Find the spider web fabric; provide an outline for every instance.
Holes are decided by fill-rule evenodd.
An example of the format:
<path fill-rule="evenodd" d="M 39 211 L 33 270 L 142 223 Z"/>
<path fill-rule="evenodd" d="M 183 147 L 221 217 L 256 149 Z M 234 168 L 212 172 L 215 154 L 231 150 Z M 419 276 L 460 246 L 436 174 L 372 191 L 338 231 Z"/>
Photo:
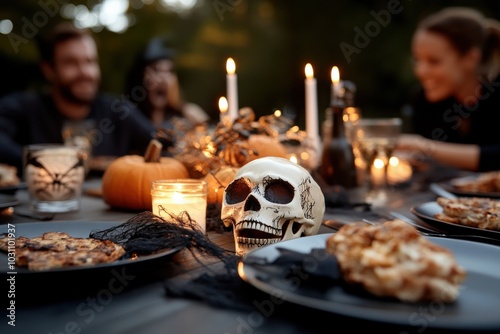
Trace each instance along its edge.
<path fill-rule="evenodd" d="M 192 252 L 194 256 L 212 256 L 218 258 L 225 262 L 235 255 L 227 250 L 220 247 L 209 240 L 204 234 L 196 222 L 192 220 L 185 211 L 178 216 L 160 217 L 155 215 L 151 212 L 145 211 L 134 216 L 124 223 L 108 229 L 90 232 L 90 237 L 101 240 L 110 240 L 123 246 L 126 252 L 123 256 L 125 258 L 130 258 L 137 255 L 148 255 L 162 250 L 178 248 L 187 249 Z"/>
<path fill-rule="evenodd" d="M 206 237 L 197 224 L 185 212 L 179 216 L 161 217 L 146 211 L 131 218 L 124 223 L 106 230 L 92 231 L 90 237 L 102 240 L 110 240 L 123 246 L 126 251 L 123 257 L 128 258 L 138 255 L 146 255 L 162 250 L 180 247 L 188 250 L 202 263 L 208 256 L 220 258 L 222 267 L 211 273 L 206 272 L 191 280 L 179 279 L 168 279 L 163 282 L 167 296 L 202 300 L 216 306 L 243 309 L 248 309 L 250 300 L 255 297 L 255 291 L 249 288 L 245 282 L 238 276 L 237 265 L 240 258 L 231 251 L 225 249 L 215 244 Z"/>

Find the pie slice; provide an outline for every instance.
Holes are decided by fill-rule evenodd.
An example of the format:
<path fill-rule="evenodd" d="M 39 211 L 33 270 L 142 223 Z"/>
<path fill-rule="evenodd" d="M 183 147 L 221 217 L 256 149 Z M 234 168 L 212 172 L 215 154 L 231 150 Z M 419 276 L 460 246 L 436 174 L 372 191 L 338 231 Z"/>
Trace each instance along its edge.
<path fill-rule="evenodd" d="M 125 251 L 122 246 L 109 240 L 101 240 L 90 238 L 79 238 L 73 237 L 63 232 L 47 232 L 40 236 L 31 238 L 23 237 L 19 237 L 15 239 L 15 243 L 14 250 L 16 259 L 16 265 L 20 267 L 26 267 L 30 270 L 37 271 L 41 271 L 59 268 L 78 266 L 86 266 L 112 262 L 124 255 Z M 0 239 L 0 249 L 5 252 L 9 252 L 9 240 L 12 248 L 12 239 L 7 238 L 7 235 L 3 235 Z"/>
<path fill-rule="evenodd" d="M 402 301 L 408 302 L 441 301 L 449 303 L 455 301 L 459 294 L 461 283 L 465 280 L 467 273 L 465 269 L 459 265 L 451 251 L 437 244 L 433 243 L 418 233 L 415 228 L 399 220 L 393 220 L 379 225 L 353 224 L 346 225 L 327 239 L 326 248 L 328 253 L 336 256 L 344 279 L 352 284 L 361 286 L 376 296 L 394 297 Z"/>

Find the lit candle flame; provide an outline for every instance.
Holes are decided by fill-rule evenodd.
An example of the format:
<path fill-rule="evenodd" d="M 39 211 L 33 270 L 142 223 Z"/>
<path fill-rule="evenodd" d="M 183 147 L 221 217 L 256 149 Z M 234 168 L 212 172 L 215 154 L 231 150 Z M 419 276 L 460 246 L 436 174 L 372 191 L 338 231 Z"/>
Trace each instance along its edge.
<path fill-rule="evenodd" d="M 236 66 L 234 60 L 232 58 L 228 58 L 226 64 L 226 70 L 228 74 L 234 74 L 236 70 Z"/>
<path fill-rule="evenodd" d="M 228 103 L 227 99 L 223 96 L 219 98 L 219 102 L 218 103 L 219 109 L 221 113 L 226 113 L 228 109 Z"/>
<path fill-rule="evenodd" d="M 274 116 L 277 117 L 281 117 L 282 113 L 281 110 L 277 109 L 276 111 L 275 109 Z"/>
<path fill-rule="evenodd" d="M 314 76 L 314 72 L 311 64 L 309 63 L 307 63 L 305 67 L 305 72 L 306 78 L 313 78 Z"/>
<path fill-rule="evenodd" d="M 347 122 L 347 121 L 355 123 L 360 119 L 360 112 L 358 108 L 354 107 L 346 107 L 344 111 L 344 120 Z M 345 117 L 345 116 L 347 116 L 347 120 Z"/>
<path fill-rule="evenodd" d="M 380 169 L 384 168 L 385 163 L 384 162 L 382 159 L 378 158 L 375 159 L 373 164 L 375 168 Z"/>
<path fill-rule="evenodd" d="M 384 160 L 380 158 L 376 158 L 373 163 L 371 171 L 371 176 L 372 180 L 371 181 L 373 185 L 377 185 L 380 186 L 384 184 L 385 180 L 385 172 L 384 170 L 385 166 L 385 162 Z"/>
<path fill-rule="evenodd" d="M 298 163 L 298 160 L 295 154 L 292 154 L 289 158 L 290 161 L 296 164 Z"/>
<path fill-rule="evenodd" d="M 183 203 L 184 197 L 182 193 L 178 192 L 174 192 L 173 195 L 173 201 L 176 203 Z"/>
<path fill-rule="evenodd" d="M 399 159 L 398 157 L 392 156 L 389 160 L 388 173 L 387 177 L 390 184 L 396 184 L 405 182 L 411 179 L 413 172 L 411 164 L 407 161 L 403 159 Z"/>
<path fill-rule="evenodd" d="M 300 154 L 300 158 L 305 161 L 309 160 L 310 156 L 309 153 L 304 151 L 305 152 L 301 152 Z"/>
<path fill-rule="evenodd" d="M 339 83 L 340 79 L 340 75 L 339 70 L 337 66 L 333 66 L 331 72 L 331 79 L 333 84 L 336 85 Z"/>

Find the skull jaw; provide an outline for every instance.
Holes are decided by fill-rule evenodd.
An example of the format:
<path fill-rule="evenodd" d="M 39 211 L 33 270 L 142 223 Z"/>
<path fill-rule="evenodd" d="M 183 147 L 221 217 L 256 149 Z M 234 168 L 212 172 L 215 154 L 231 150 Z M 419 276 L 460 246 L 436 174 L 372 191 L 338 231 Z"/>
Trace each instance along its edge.
<path fill-rule="evenodd" d="M 243 221 L 234 225 L 234 237 L 236 254 L 241 256 L 255 249 L 282 241 L 293 239 L 300 237 L 304 232 L 306 225 L 293 221 L 291 222 L 287 220 L 280 224 L 280 229 L 278 230 L 273 229 L 264 223 L 252 220 L 253 221 Z M 297 223 L 299 227 L 297 230 Z M 275 233 L 269 233 L 273 231 Z"/>
<path fill-rule="evenodd" d="M 255 249 L 281 241 L 280 239 L 254 239 L 242 238 L 234 236 L 235 244 L 235 250 L 237 255 L 242 256 Z"/>

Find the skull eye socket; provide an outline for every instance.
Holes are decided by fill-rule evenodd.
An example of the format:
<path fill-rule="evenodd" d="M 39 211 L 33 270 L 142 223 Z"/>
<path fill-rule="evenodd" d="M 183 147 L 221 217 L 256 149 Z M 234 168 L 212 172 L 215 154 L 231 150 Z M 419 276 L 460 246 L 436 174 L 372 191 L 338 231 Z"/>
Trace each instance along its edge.
<path fill-rule="evenodd" d="M 266 186 L 265 191 L 264 197 L 269 201 L 273 203 L 281 204 L 285 204 L 289 203 L 293 200 L 294 196 L 294 189 L 292 185 L 282 180 L 277 180 L 270 183 Z"/>
<path fill-rule="evenodd" d="M 250 193 L 251 189 L 244 179 L 237 179 L 227 186 L 226 191 L 225 197 L 227 204 L 234 204 L 239 203 L 245 200 Z"/>

